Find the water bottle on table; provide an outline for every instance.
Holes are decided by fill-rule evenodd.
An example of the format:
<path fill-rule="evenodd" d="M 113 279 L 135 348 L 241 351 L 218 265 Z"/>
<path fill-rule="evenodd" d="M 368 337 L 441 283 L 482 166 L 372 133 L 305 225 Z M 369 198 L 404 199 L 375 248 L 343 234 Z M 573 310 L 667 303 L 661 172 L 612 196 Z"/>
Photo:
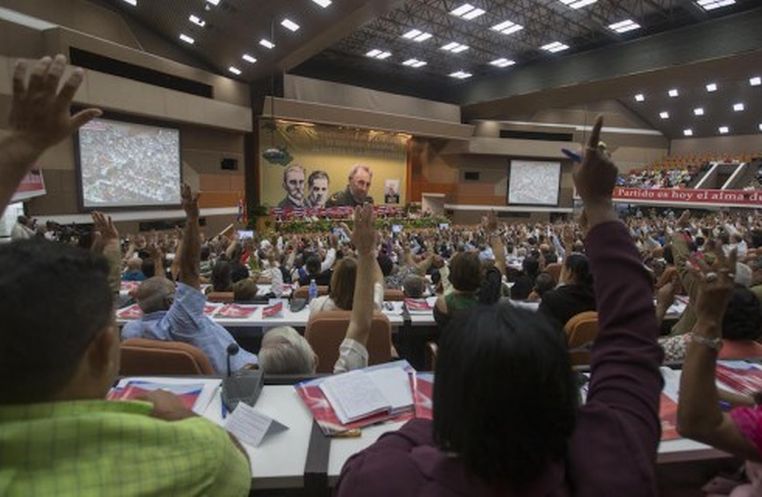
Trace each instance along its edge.
<path fill-rule="evenodd" d="M 311 279 L 310 284 L 308 290 L 308 301 L 310 302 L 318 296 L 318 290 L 317 285 L 315 279 Z"/>

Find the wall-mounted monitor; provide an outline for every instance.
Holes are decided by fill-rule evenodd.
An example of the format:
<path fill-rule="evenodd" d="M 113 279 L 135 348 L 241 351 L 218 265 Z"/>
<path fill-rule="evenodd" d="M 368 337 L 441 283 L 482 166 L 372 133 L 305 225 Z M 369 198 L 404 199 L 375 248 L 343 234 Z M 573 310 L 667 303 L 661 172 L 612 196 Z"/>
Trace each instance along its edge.
<path fill-rule="evenodd" d="M 180 130 L 173 127 L 136 120 L 109 118 L 95 118 L 80 129 L 74 142 L 77 156 L 80 203 L 82 208 L 88 209 L 179 206 L 181 202 L 180 193 L 182 178 L 182 166 L 180 150 Z"/>
<path fill-rule="evenodd" d="M 561 166 L 560 162 L 511 160 L 508 176 L 508 196 L 507 205 L 542 206 L 557 206 L 559 202 L 559 197 Z"/>

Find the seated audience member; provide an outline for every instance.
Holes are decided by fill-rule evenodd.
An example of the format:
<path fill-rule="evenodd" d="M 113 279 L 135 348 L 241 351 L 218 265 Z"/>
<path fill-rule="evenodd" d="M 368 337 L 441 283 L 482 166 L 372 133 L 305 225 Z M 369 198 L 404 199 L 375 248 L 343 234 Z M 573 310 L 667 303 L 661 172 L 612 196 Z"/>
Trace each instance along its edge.
<path fill-rule="evenodd" d="M 143 260 L 138 257 L 132 257 L 127 263 L 127 270 L 122 276 L 122 281 L 142 281 L 147 279 L 142 270 Z"/>
<path fill-rule="evenodd" d="M 322 311 L 341 310 L 352 310 L 357 276 L 357 261 L 353 258 L 342 258 L 333 272 L 330 284 L 330 291 L 328 295 L 320 296 L 312 300 L 309 305 L 310 312 L 310 316 Z M 382 285 L 378 283 L 373 284 L 374 306 L 375 310 L 380 311 L 383 305 L 384 290 Z"/>
<path fill-rule="evenodd" d="M 451 317 L 457 313 L 471 309 L 478 303 L 478 291 L 482 282 L 482 265 L 477 252 L 462 252 L 455 255 L 450 263 L 449 280 L 453 287 L 453 291 L 437 298 L 433 312 L 435 320 L 440 329 L 444 329 Z"/>
<path fill-rule="evenodd" d="M 514 300 L 526 300 L 534 287 L 536 277 L 539 273 L 539 262 L 537 258 L 533 256 L 527 256 L 522 263 L 522 270 L 511 289 L 510 294 L 510 298 Z"/>
<path fill-rule="evenodd" d="M 25 216 L 20 215 L 11 230 L 11 240 L 13 241 L 33 238 L 35 236 L 35 232 L 31 225 L 30 219 Z"/>
<path fill-rule="evenodd" d="M 107 259 L 83 249 L 43 240 L 29 240 L 0 245 L 0 311 L 3 317 L 0 338 L 0 493 L 10 496 L 53 495 L 59 497 L 120 495 L 130 497 L 165 495 L 242 497 L 248 495 L 251 483 L 251 470 L 245 453 L 230 434 L 184 407 L 180 399 L 165 391 L 148 393 L 146 401 L 106 402 L 105 398 L 119 371 L 119 336 L 115 322 Z M 77 69 L 59 86 L 67 59 L 60 54 L 52 60 L 47 57 L 36 63 L 26 84 L 26 63 L 20 60 L 15 67 L 10 130 L 0 142 L 0 210 L 4 210 L 15 188 L 43 152 L 101 113 L 89 108 L 70 117 L 69 104 L 83 78 L 83 70 Z"/>
<path fill-rule="evenodd" d="M 581 312 L 596 310 L 596 304 L 591 271 L 587 257 L 581 254 L 571 253 L 564 261 L 560 276 L 560 286 L 545 293 L 540 304 L 539 310 L 557 321 L 563 328 L 570 319 Z"/>
<path fill-rule="evenodd" d="M 750 268 L 752 271 L 752 279 L 750 289 L 762 303 L 762 257 L 758 257 L 750 262 Z"/>
<path fill-rule="evenodd" d="M 350 320 L 345 337 L 339 347 L 339 358 L 334 366 L 334 374 L 367 367 L 368 363 L 367 344 L 372 324 L 374 302 L 373 302 L 375 271 L 375 233 L 374 224 L 375 216 L 371 205 L 355 208 L 355 221 L 351 239 L 357 250 L 356 281 L 353 288 L 354 305 L 352 307 Z M 307 341 L 292 328 L 282 327 L 268 331 L 264 336 L 259 354 L 260 367 L 268 374 L 313 374 L 317 367 L 317 357 Z"/>
<path fill-rule="evenodd" d="M 231 292 L 233 283 L 231 274 L 232 270 L 231 265 L 226 261 L 219 260 L 214 264 L 211 275 L 211 286 L 209 291 L 218 292 Z"/>
<path fill-rule="evenodd" d="M 200 264 L 200 276 L 208 280 L 210 278 L 214 264 L 212 260 L 210 259 L 211 255 L 211 251 L 209 246 L 205 244 L 206 245 L 202 245 L 200 256 L 201 263 Z"/>
<path fill-rule="evenodd" d="M 722 347 L 717 356 L 721 359 L 731 359 L 762 358 L 762 345 L 757 342 L 762 334 L 762 307 L 753 292 L 748 289 L 736 284 L 729 299 L 726 311 L 721 321 Z M 692 336 L 690 333 L 661 339 L 659 341 L 665 352 L 665 362 L 680 362 L 684 360 Z"/>
<path fill-rule="evenodd" d="M 182 191 L 182 202 L 187 218 L 180 255 L 178 281 L 177 286 L 170 280 L 157 275 L 143 282 L 138 289 L 135 296 L 138 304 L 145 314 L 140 320 L 128 322 L 122 330 L 122 339 L 143 338 L 186 342 L 199 348 L 205 353 L 217 374 L 226 374 L 227 347 L 235 341 L 228 331 L 204 314 L 206 298 L 200 290 L 199 261 L 200 244 L 198 230 L 198 195 L 192 195 L 189 187 L 184 185 Z M 230 358 L 231 369 L 236 370 L 258 364 L 256 355 L 242 349 Z"/>
<path fill-rule="evenodd" d="M 258 288 L 256 282 L 250 278 L 246 278 L 235 283 L 232 288 L 235 302 L 251 302 L 255 300 L 257 296 Z"/>
<path fill-rule="evenodd" d="M 697 293 L 696 320 L 682 370 L 678 411 L 678 430 L 681 435 L 715 447 L 734 456 L 747 459 L 746 475 L 751 479 L 751 484 L 734 490 L 732 496 L 757 496 L 762 485 L 761 469 L 762 455 L 762 411 L 753 399 L 734 396 L 730 399 L 735 406 L 730 412 L 722 412 L 719 402 L 722 397 L 716 386 L 715 373 L 716 361 L 722 348 L 722 325 L 727 305 L 735 291 L 732 270 L 735 266 L 735 252 L 731 252 L 728 257 L 718 250 L 718 259 L 712 267 L 704 263 L 696 280 Z"/>
<path fill-rule="evenodd" d="M 306 274 L 300 276 L 299 281 L 300 286 L 306 286 L 310 285 L 313 278 L 318 286 L 326 286 L 330 285 L 332 274 L 331 269 L 322 271 L 321 260 L 318 255 L 313 254 L 308 257 L 305 263 Z"/>
<path fill-rule="evenodd" d="M 411 274 L 406 277 L 403 282 L 403 292 L 405 297 L 418 299 L 423 297 L 426 290 L 427 283 L 425 278 L 420 276 Z"/>
<path fill-rule="evenodd" d="M 589 231 L 585 242 L 595 277 L 601 329 L 593 354 L 591 381 L 586 403 L 578 407 L 578 390 L 561 329 L 543 315 L 503 304 L 480 306 L 454 320 L 440 339 L 433 398 L 433 421 L 415 418 L 399 430 L 383 434 L 373 445 L 350 458 L 343 467 L 336 489 L 337 496 L 466 496 L 525 495 L 628 496 L 657 494 L 654 460 L 660 439 L 659 400 L 663 382 L 659 369 L 662 353 L 656 341 L 658 330 L 651 297 L 651 282 L 626 228 L 618 220 L 610 200 L 617 172 L 598 142 L 602 121 L 597 119 L 582 166 L 575 171 L 575 185 L 583 200 Z"/>
<path fill-rule="evenodd" d="M 537 277 L 535 281 L 535 285 L 527 300 L 535 302 L 541 301 L 544 295 L 556 287 L 556 283 L 552 275 L 543 271 Z"/>

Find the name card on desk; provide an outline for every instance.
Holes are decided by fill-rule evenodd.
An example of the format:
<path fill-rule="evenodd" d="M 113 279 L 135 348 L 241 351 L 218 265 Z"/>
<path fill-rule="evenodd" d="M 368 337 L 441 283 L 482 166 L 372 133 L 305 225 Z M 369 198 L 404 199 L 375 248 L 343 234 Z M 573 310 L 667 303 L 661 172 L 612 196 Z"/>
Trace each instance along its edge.
<path fill-rule="evenodd" d="M 266 436 L 284 431 L 288 429 L 288 427 L 269 417 L 256 411 L 253 407 L 243 403 L 239 403 L 235 410 L 227 419 L 224 426 L 227 431 L 231 433 L 240 441 L 254 447 L 258 447 Z"/>

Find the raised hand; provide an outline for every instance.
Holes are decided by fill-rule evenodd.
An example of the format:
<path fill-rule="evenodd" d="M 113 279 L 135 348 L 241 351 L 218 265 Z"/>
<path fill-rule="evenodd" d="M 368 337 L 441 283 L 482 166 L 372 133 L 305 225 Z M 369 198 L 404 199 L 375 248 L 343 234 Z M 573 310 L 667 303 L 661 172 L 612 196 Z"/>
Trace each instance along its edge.
<path fill-rule="evenodd" d="M 691 216 L 690 211 L 686 209 L 681 214 L 677 221 L 677 225 L 682 228 L 688 228 L 690 225 L 690 220 Z"/>
<path fill-rule="evenodd" d="M 190 186 L 186 184 L 184 184 L 181 191 L 182 205 L 187 217 L 195 219 L 199 218 L 199 207 L 198 202 L 200 194 L 192 192 Z"/>
<path fill-rule="evenodd" d="M 717 324 L 721 323 L 733 291 L 736 266 L 737 254 L 734 248 L 727 257 L 721 247 L 714 250 L 715 260 L 711 265 L 701 259 L 691 258 L 692 266 L 690 270 L 694 275 L 697 283 L 698 293 L 695 307 L 698 320 Z"/>
<path fill-rule="evenodd" d="M 352 242 L 359 254 L 364 255 L 372 254 L 376 246 L 376 231 L 374 226 L 375 218 L 375 214 L 371 205 L 367 204 L 366 205 L 355 208 L 354 217 L 354 229 L 351 236 Z"/>
<path fill-rule="evenodd" d="M 103 241 L 106 242 L 119 239 L 119 233 L 112 220 L 111 217 L 102 213 L 93 211 L 91 214 L 94 224 L 95 231 L 99 233 Z"/>
<path fill-rule="evenodd" d="M 29 64 L 20 60 L 16 65 L 13 77 L 13 97 L 9 119 L 10 130 L 28 146 L 30 154 L 34 155 L 33 160 L 46 149 L 61 141 L 87 122 L 101 114 L 100 109 L 90 108 L 79 112 L 73 116 L 69 115 L 71 102 L 84 77 L 83 69 L 75 69 L 64 83 L 60 91 L 58 89 L 67 61 L 65 56 L 59 54 L 53 58 L 45 57 L 36 62 L 32 66 L 28 84 L 25 80 Z"/>
<path fill-rule="evenodd" d="M 487 234 L 491 234 L 496 232 L 498 228 L 497 216 L 494 210 L 491 210 L 482 220 L 482 224 L 483 228 Z"/>

